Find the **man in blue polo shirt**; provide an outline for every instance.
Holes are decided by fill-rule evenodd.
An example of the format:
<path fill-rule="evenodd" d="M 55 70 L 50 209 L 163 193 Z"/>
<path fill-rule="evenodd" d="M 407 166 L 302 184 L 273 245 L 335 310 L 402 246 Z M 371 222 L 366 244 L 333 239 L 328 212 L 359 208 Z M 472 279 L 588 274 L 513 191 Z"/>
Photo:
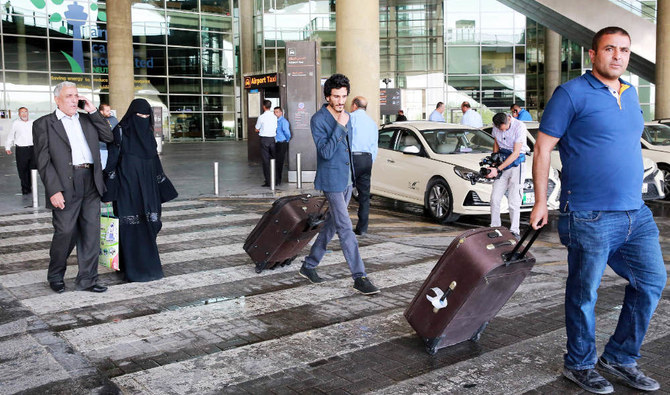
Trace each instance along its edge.
<path fill-rule="evenodd" d="M 640 390 L 652 391 L 660 388 L 659 383 L 643 374 L 636 365 L 642 341 L 667 280 L 667 275 L 659 243 L 659 232 L 651 213 L 642 200 L 643 167 L 640 140 L 644 122 L 636 91 L 629 83 L 619 78 L 625 72 L 630 56 L 630 35 L 620 27 L 607 27 L 595 34 L 589 54 L 593 65 L 592 71 L 562 85 L 555 91 L 544 112 L 534 154 L 533 173 L 536 203 L 531 214 L 531 225 L 536 229 L 546 224 L 548 219 L 546 196 L 551 151 L 557 143 L 563 166 L 558 230 L 561 241 L 568 248 L 568 272 L 565 301 L 567 352 L 564 357 L 564 375 L 584 389 L 594 393 L 612 393 L 614 388 L 594 367 L 620 379 L 627 385 Z M 628 283 L 617 327 L 607 343 L 601 356 L 597 358 L 595 335 L 595 307 L 598 287 L 607 264 Z"/>
<path fill-rule="evenodd" d="M 512 116 L 520 121 L 531 121 L 533 120 L 531 115 L 527 110 L 522 108 L 517 104 L 515 102 L 510 108 L 512 115 Z"/>
<path fill-rule="evenodd" d="M 276 184 L 281 186 L 284 163 L 288 150 L 288 145 L 291 138 L 290 127 L 288 120 L 283 115 L 283 111 L 281 107 L 278 106 L 274 108 L 274 113 L 277 118 L 277 130 L 275 140 L 276 176 L 275 174 Z"/>

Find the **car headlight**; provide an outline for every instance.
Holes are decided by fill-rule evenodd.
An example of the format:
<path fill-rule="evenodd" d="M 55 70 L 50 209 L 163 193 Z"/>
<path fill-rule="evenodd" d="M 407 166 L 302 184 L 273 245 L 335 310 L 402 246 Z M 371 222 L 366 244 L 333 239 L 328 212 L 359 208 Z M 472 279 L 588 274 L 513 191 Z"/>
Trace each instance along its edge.
<path fill-rule="evenodd" d="M 477 182 L 489 184 L 493 183 L 494 179 L 485 178 L 480 176 L 479 171 L 459 166 L 455 166 L 454 171 L 458 176 L 466 180 L 471 182 L 473 185 Z"/>

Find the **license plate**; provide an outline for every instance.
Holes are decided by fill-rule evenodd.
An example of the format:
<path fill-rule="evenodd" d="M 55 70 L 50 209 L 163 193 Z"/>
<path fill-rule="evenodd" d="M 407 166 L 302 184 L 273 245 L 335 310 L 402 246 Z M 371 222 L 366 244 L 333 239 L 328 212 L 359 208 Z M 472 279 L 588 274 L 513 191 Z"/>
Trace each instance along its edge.
<path fill-rule="evenodd" d="M 648 191 L 648 185 L 647 183 L 643 183 L 642 188 L 642 194 L 646 194 Z"/>
<path fill-rule="evenodd" d="M 534 204 L 534 192 L 530 192 L 532 193 L 525 193 L 523 194 L 522 205 L 527 205 Z"/>

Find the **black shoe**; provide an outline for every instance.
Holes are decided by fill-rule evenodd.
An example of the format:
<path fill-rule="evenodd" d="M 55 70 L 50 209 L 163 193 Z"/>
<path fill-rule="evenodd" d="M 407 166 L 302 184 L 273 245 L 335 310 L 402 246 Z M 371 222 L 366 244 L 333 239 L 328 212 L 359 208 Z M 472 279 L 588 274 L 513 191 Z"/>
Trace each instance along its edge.
<path fill-rule="evenodd" d="M 375 287 L 367 277 L 359 277 L 354 280 L 354 284 L 353 288 L 365 295 L 371 295 L 379 293 L 381 291 L 376 287 Z"/>
<path fill-rule="evenodd" d="M 93 286 L 83 289 L 85 291 L 97 293 L 101 293 L 107 291 L 108 287 L 97 284 L 93 285 Z"/>
<path fill-rule="evenodd" d="M 54 292 L 59 293 L 63 293 L 65 289 L 65 285 L 63 281 L 58 281 L 54 282 L 51 282 L 49 283 L 50 287 Z"/>
<path fill-rule="evenodd" d="M 308 268 L 303 264 L 299 271 L 299 274 L 303 277 L 307 279 L 312 283 L 320 283 L 324 281 L 321 277 L 319 277 L 315 269 L 312 269 Z"/>
<path fill-rule="evenodd" d="M 260 186 L 264 187 L 269 187 L 271 186 L 267 183 L 265 183 Z"/>
<path fill-rule="evenodd" d="M 614 392 L 614 389 L 611 383 L 602 376 L 594 369 L 575 370 L 564 367 L 563 374 L 566 378 L 572 381 L 585 390 L 597 394 L 608 394 Z"/>
<path fill-rule="evenodd" d="M 605 372 L 622 379 L 623 382 L 630 387 L 644 391 L 655 391 L 660 389 L 660 384 L 655 380 L 647 376 L 636 366 L 628 367 L 618 366 L 609 362 L 602 357 L 600 357 L 598 361 L 598 367 Z"/>
<path fill-rule="evenodd" d="M 354 232 L 356 235 L 363 236 L 367 235 L 367 232 L 358 230 L 354 230 Z"/>

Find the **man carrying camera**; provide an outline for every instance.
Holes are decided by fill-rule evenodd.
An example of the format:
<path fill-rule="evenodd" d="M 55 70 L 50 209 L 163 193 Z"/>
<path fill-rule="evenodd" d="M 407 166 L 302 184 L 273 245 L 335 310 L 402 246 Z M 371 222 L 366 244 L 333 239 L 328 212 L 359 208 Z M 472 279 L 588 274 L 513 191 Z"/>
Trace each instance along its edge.
<path fill-rule="evenodd" d="M 520 232 L 519 227 L 523 180 L 523 162 L 525 162 L 525 155 L 522 151 L 526 141 L 527 130 L 525 124 L 504 113 L 497 113 L 493 118 L 493 125 L 492 134 L 495 139 L 494 148 L 494 153 L 500 153 L 502 163 L 497 166 L 489 167 L 490 171 L 486 178 L 498 178 L 494 181 L 490 205 L 491 209 L 491 227 L 501 226 L 500 212 L 500 204 L 503 196 L 507 192 L 510 219 L 511 223 L 510 230 L 518 240 Z"/>

